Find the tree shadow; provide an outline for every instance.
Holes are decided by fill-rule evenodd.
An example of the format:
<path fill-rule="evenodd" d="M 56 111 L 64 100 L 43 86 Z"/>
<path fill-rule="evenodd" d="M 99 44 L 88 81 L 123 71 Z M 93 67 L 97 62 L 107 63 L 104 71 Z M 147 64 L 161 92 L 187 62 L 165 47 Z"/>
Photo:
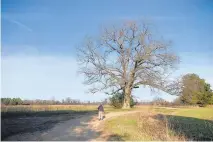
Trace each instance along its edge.
<path fill-rule="evenodd" d="M 201 119 L 190 117 L 181 116 L 167 115 L 157 114 L 159 115 L 154 116 L 154 118 L 159 120 L 163 120 L 163 119 L 167 121 L 169 130 L 171 130 L 171 131 L 176 133 L 174 134 L 183 135 L 187 140 L 200 141 L 212 141 L 213 139 L 213 120 L 209 120 Z"/>

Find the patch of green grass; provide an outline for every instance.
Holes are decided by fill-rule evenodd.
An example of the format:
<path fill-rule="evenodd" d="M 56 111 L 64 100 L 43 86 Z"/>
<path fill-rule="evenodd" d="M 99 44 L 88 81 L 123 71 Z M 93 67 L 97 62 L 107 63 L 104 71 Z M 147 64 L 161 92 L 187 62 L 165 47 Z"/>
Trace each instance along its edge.
<path fill-rule="evenodd" d="M 156 108 L 158 107 L 154 108 L 154 111 L 158 113 L 161 113 L 170 114 L 177 111 L 177 109 L 173 109 L 161 108 Z"/>
<path fill-rule="evenodd" d="M 175 113 L 175 115 L 182 116 L 197 118 L 205 119 L 209 120 L 213 120 L 213 108 L 208 108 L 209 107 L 205 108 L 197 108 L 183 109 L 179 109 L 177 113 Z"/>
<path fill-rule="evenodd" d="M 213 108 L 180 108 L 176 109 L 166 108 L 153 108 L 153 112 L 150 110 L 151 113 L 156 113 L 149 116 L 146 113 L 142 114 L 136 113 L 138 114 L 131 114 L 114 118 L 111 119 L 105 122 L 105 130 L 119 137 L 123 140 L 182 140 L 209 140 L 207 141 L 213 140 Z"/>
<path fill-rule="evenodd" d="M 137 138 L 141 135 L 140 134 L 136 129 L 137 125 L 137 120 L 135 119 L 135 115 L 125 115 L 121 117 L 117 117 L 109 120 L 105 123 L 105 130 L 107 131 L 111 131 L 109 132 L 114 134 L 114 135 L 118 136 L 123 140 L 141 140 Z M 111 138 L 111 141 L 114 141 L 118 140 L 117 137 L 114 137 L 114 138 L 115 139 Z"/>
<path fill-rule="evenodd" d="M 168 114 L 172 114 L 180 116 L 191 117 L 204 119 L 213 120 L 213 108 L 209 107 L 203 108 L 173 108 L 159 107 L 155 107 L 153 108 L 154 112 L 159 113 Z"/>

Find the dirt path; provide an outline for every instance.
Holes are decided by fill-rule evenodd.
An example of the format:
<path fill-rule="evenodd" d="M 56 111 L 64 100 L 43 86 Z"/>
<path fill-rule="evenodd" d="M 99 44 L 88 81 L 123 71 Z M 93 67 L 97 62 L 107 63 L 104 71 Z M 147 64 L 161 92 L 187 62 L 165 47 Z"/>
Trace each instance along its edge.
<path fill-rule="evenodd" d="M 30 133 L 25 133 L 11 136 L 4 140 L 13 141 L 20 141 L 25 140 L 32 141 L 36 140 L 37 141 L 92 141 L 101 140 L 103 141 L 110 137 L 110 134 L 108 134 L 104 133 L 102 127 L 104 125 L 100 125 L 105 121 L 111 118 L 121 115 L 139 112 L 141 111 L 129 111 L 127 112 L 115 112 L 106 114 L 106 118 L 102 121 L 97 120 L 97 115 L 93 114 L 86 114 L 79 118 L 76 118 L 65 121 L 56 125 L 51 129 L 47 131 L 42 132 L 38 131 Z"/>

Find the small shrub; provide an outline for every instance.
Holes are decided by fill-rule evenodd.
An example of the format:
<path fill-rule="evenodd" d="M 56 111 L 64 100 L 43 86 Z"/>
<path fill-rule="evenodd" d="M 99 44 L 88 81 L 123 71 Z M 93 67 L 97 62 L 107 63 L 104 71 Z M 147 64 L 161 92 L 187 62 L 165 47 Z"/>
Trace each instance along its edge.
<path fill-rule="evenodd" d="M 118 108 L 122 108 L 123 104 L 124 96 L 122 93 L 116 93 L 109 99 L 110 101 L 110 105 L 114 107 L 115 108 L 120 109 Z M 130 106 L 131 108 L 135 106 L 133 105 L 136 105 L 136 101 L 134 101 L 134 100 L 131 96 L 130 101 Z"/>

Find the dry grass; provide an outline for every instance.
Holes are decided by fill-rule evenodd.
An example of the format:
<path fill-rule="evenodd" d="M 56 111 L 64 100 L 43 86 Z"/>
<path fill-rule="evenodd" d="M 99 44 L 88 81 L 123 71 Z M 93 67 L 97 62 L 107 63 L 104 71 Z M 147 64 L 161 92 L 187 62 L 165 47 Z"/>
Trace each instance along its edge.
<path fill-rule="evenodd" d="M 4 118 L 16 118 L 18 119 L 20 117 L 33 117 L 31 116 L 38 117 L 46 117 L 58 115 L 65 115 L 70 114 L 68 115 L 81 114 L 87 112 L 96 112 L 97 108 L 97 106 L 95 105 L 18 105 L 16 106 L 1 106 L 1 117 Z"/>
<path fill-rule="evenodd" d="M 80 111 L 84 110 L 82 111 L 89 110 L 95 110 L 97 107 L 97 105 L 17 105 L 15 106 L 1 106 L 1 112 L 28 112 L 45 111 L 49 111 L 66 110 L 71 110 Z"/>
<path fill-rule="evenodd" d="M 140 112 L 137 122 L 137 126 L 139 131 L 141 135 L 149 140 L 155 140 L 172 141 L 185 141 L 185 139 L 184 135 L 178 134 L 177 133 L 175 134 L 171 128 L 172 128 L 168 122 L 167 118 L 163 115 L 159 115 L 152 113 L 147 114 L 141 113 Z"/>
<path fill-rule="evenodd" d="M 14 106 L 1 106 L 1 114 L 2 118 L 17 117 L 36 116 L 46 116 L 57 115 L 68 114 L 81 113 L 88 112 L 97 113 L 97 109 L 98 105 L 18 105 Z M 114 109 L 114 108 L 108 105 L 104 105 L 105 114 L 106 113 L 113 112 L 128 111 L 132 111 L 136 109 L 138 109 L 137 108 L 129 110 L 118 109 Z"/>
<path fill-rule="evenodd" d="M 82 111 L 90 111 L 97 110 L 98 105 L 27 105 L 5 106 L 2 105 L 1 108 L 1 112 L 31 112 L 48 111 L 61 111 L 65 110 Z M 123 111 L 127 111 L 129 110 L 117 109 L 116 109 L 108 105 L 104 105 L 104 108 L 105 112 L 116 112 Z M 139 109 L 137 107 L 132 109 L 131 110 Z"/>

